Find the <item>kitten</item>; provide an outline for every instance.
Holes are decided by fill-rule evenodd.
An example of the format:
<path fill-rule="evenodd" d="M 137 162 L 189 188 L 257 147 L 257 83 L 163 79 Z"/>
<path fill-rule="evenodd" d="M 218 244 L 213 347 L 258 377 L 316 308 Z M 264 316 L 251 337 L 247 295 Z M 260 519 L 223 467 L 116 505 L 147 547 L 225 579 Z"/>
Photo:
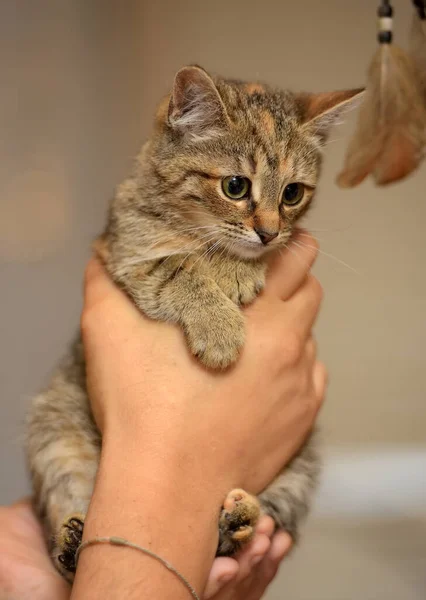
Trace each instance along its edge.
<path fill-rule="evenodd" d="M 317 94 L 295 94 L 261 85 L 210 77 L 203 69 L 192 65 L 177 72 L 172 92 L 159 106 L 151 139 L 143 147 L 131 176 L 119 186 L 110 209 L 107 227 L 96 246 L 112 278 L 125 290 L 140 310 L 152 318 L 181 324 L 191 352 L 208 368 L 225 368 L 236 361 L 245 339 L 244 320 L 240 307 L 253 301 L 265 284 L 264 255 L 287 245 L 296 224 L 313 200 L 321 163 L 321 150 L 331 125 L 340 113 L 355 102 L 362 90 Z M 65 577 L 72 581 L 76 555 L 99 461 L 101 438 L 92 417 L 86 389 L 84 359 L 81 341 L 77 340 L 46 391 L 34 399 L 29 415 L 27 448 L 37 510 L 51 544 L 54 562 Z M 251 538 L 260 510 L 274 517 L 275 523 L 296 537 L 300 521 L 307 512 L 318 473 L 318 459 L 312 436 L 295 458 L 257 500 L 242 490 L 233 490 L 226 499 L 219 520 L 219 555 L 231 555 Z"/>

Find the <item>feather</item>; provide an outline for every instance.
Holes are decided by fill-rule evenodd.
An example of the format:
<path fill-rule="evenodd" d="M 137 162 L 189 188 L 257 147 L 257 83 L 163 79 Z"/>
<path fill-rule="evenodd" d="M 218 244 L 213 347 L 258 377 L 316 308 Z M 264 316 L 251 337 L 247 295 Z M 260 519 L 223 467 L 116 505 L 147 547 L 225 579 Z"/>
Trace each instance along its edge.
<path fill-rule="evenodd" d="M 366 97 L 360 112 L 355 133 L 348 149 L 343 170 L 337 178 L 337 183 L 342 187 L 352 187 L 362 182 L 371 173 L 377 184 L 382 185 L 404 178 L 416 168 L 421 161 L 426 140 L 426 110 L 413 61 L 404 51 L 393 45 L 385 43 L 380 45 L 374 57 L 369 70 Z"/>

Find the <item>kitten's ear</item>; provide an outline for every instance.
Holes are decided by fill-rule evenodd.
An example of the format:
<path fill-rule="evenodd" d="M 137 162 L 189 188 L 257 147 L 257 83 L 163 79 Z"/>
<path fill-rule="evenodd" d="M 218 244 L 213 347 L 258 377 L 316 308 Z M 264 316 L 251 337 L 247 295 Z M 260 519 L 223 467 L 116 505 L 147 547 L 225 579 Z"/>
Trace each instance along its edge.
<path fill-rule="evenodd" d="M 332 92 L 328 93 L 300 94 L 296 97 L 301 109 L 302 121 L 303 128 L 313 134 L 318 136 L 323 143 L 326 139 L 331 127 L 342 114 L 358 106 L 362 100 L 364 93 L 364 88 Z"/>
<path fill-rule="evenodd" d="M 217 134 L 227 123 L 228 119 L 225 106 L 211 77 L 201 68 L 197 66 L 189 66 L 181 69 L 176 75 L 168 109 L 168 122 L 173 128 L 196 138 L 206 137 Z"/>

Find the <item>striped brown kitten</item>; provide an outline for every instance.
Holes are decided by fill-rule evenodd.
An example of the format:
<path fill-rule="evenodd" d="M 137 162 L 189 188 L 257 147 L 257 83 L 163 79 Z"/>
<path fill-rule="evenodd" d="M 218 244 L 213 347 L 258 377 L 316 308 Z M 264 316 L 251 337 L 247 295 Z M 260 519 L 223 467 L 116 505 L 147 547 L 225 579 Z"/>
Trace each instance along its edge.
<path fill-rule="evenodd" d="M 109 213 L 108 226 L 96 245 L 112 278 L 126 291 L 140 310 L 152 318 L 181 324 L 190 350 L 207 368 L 225 368 L 237 360 L 245 339 L 244 318 L 240 307 L 253 301 L 265 284 L 265 254 L 286 246 L 297 223 L 314 198 L 321 162 L 321 150 L 332 122 L 360 95 L 360 90 L 315 94 L 296 94 L 263 85 L 210 77 L 203 69 L 192 66 L 178 71 L 172 91 L 159 106 L 151 138 L 143 147 L 131 175 L 118 188 Z M 56 566 L 72 581 L 76 555 L 99 461 L 101 438 L 92 417 L 86 388 L 84 359 L 81 342 L 77 339 L 46 390 L 35 398 L 29 414 L 27 447 L 36 507 L 44 525 Z M 296 537 L 301 519 L 306 514 L 318 474 L 317 456 L 312 437 L 287 467 L 257 499 L 242 490 L 233 490 L 225 501 L 219 520 L 219 555 L 231 555 L 250 539 L 261 509 L 272 516 L 277 524 Z"/>

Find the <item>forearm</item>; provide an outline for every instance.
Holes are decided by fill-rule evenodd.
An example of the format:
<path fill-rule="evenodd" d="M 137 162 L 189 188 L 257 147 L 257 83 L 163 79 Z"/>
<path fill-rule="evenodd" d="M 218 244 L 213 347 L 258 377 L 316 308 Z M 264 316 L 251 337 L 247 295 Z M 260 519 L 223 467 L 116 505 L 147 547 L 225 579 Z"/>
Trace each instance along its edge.
<path fill-rule="evenodd" d="M 175 463 L 172 452 L 164 459 L 155 452 L 150 451 L 144 456 L 144 443 L 135 443 L 135 437 L 121 432 L 105 437 L 100 467 L 93 497 L 85 524 L 84 539 L 107 536 L 119 536 L 151 550 L 170 562 L 193 586 L 201 596 L 217 547 L 217 520 L 223 493 L 219 490 L 213 493 L 211 487 L 196 483 L 200 475 L 192 472 L 191 467 L 183 466 L 177 456 Z M 120 598 L 128 600 L 135 598 L 186 600 L 190 597 L 189 592 L 177 577 L 154 559 L 133 549 L 108 545 L 96 545 L 85 549 L 81 554 L 72 594 L 72 600 L 98 599 L 106 600 Z M 165 453 L 169 452 L 166 445 Z"/>

